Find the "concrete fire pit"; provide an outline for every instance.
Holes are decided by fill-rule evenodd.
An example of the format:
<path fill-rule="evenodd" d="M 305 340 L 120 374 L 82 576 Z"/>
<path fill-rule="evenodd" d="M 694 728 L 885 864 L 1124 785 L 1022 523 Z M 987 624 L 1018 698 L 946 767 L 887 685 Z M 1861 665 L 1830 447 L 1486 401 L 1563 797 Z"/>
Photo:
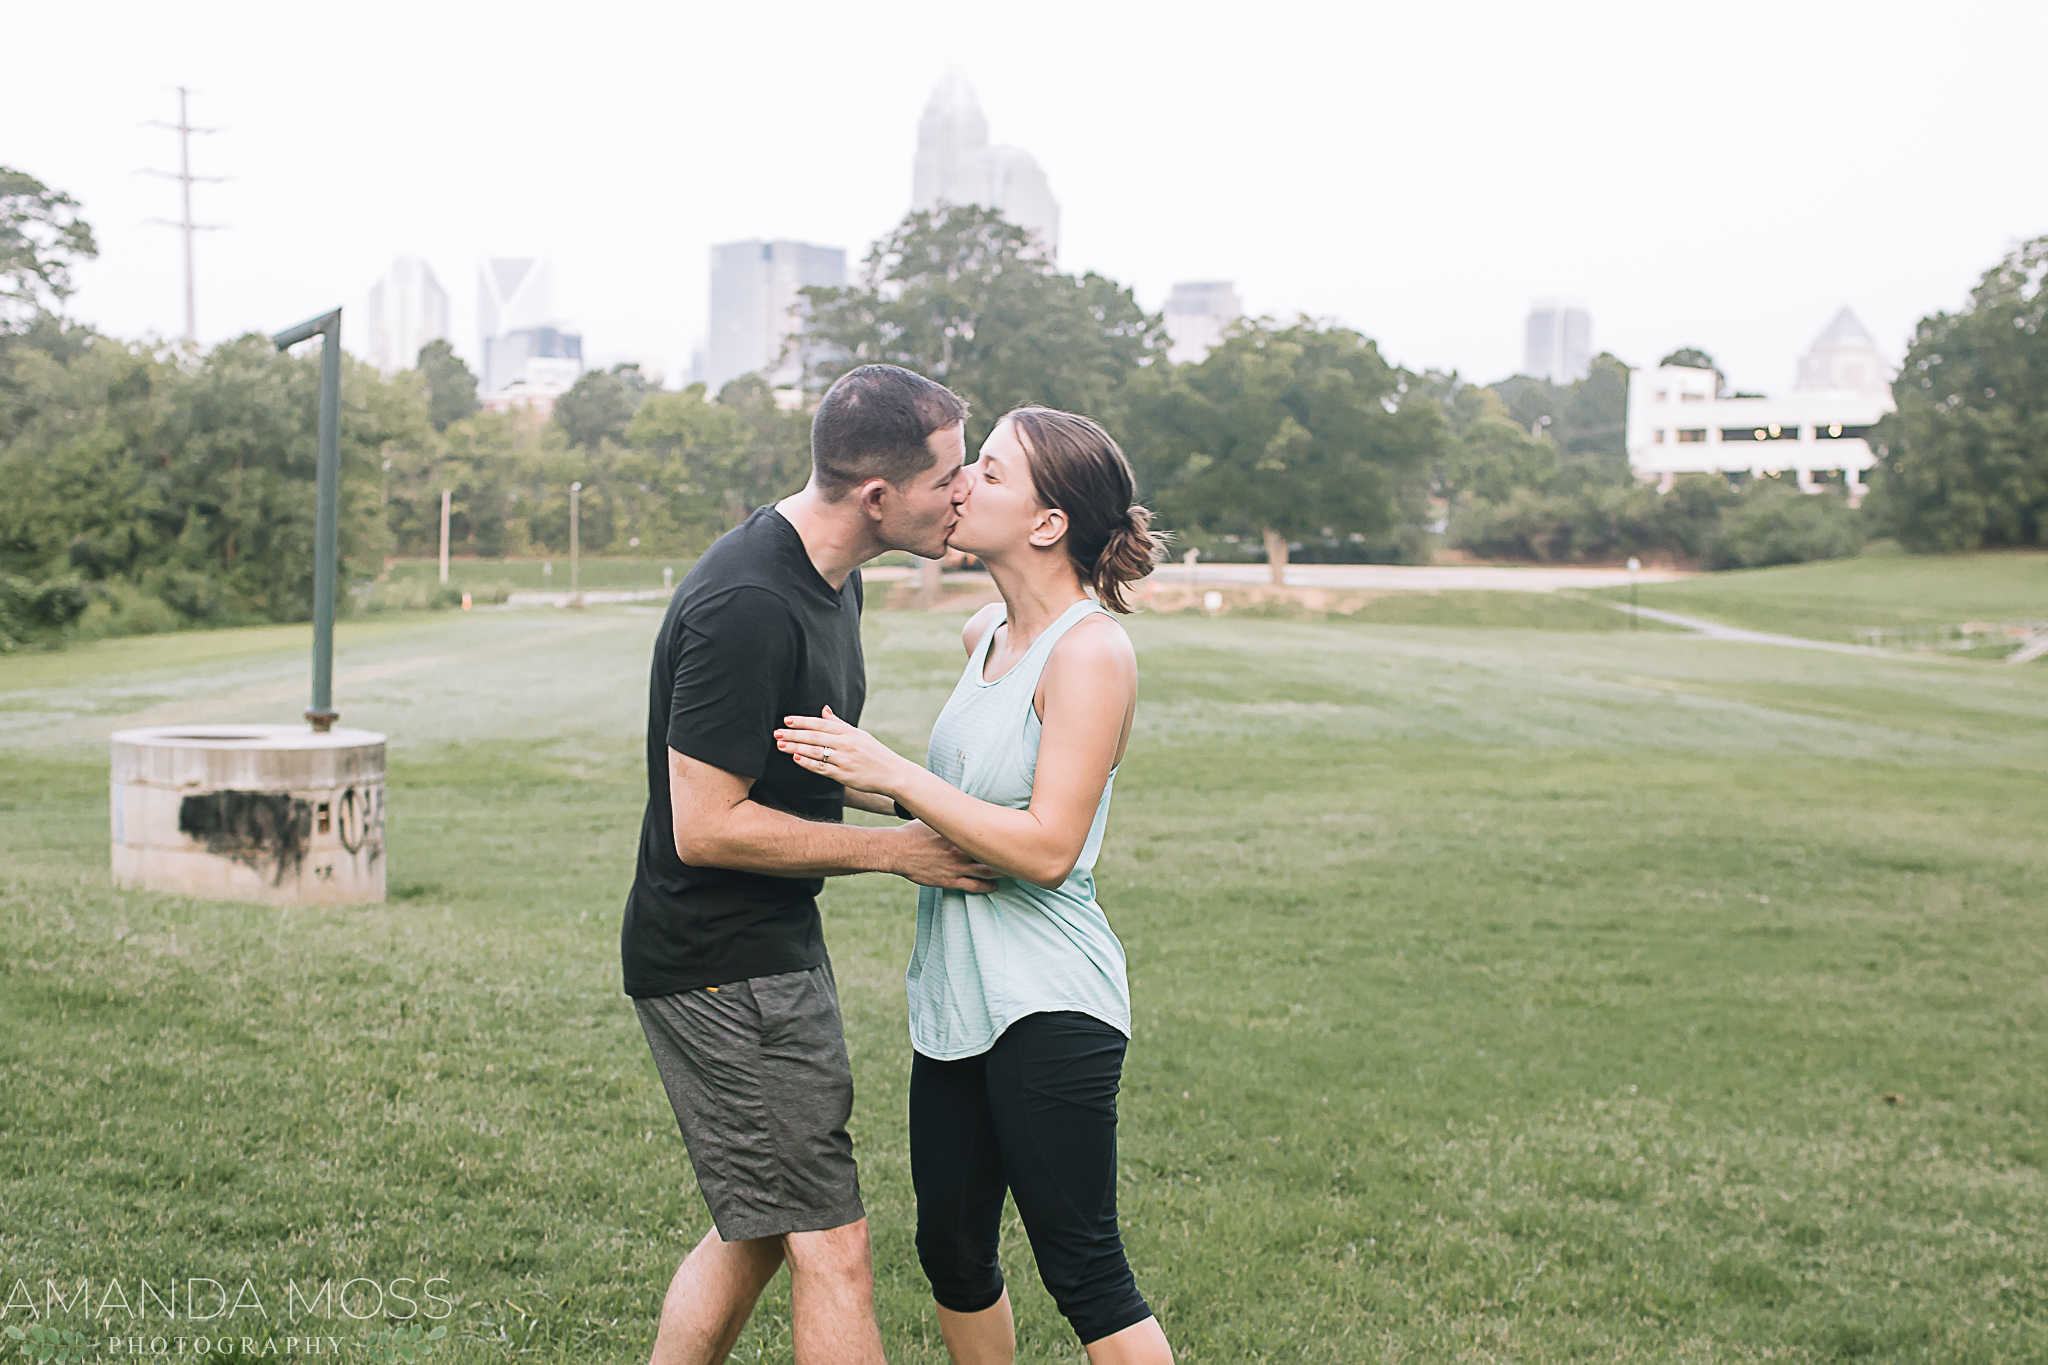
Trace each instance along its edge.
<path fill-rule="evenodd" d="M 197 896 L 293 903 L 342 904 L 383 902 L 386 888 L 383 821 L 386 762 L 384 734 L 341 728 L 319 733 L 308 726 L 202 725 L 126 729 L 112 735 L 111 795 L 113 875 L 119 884 Z"/>

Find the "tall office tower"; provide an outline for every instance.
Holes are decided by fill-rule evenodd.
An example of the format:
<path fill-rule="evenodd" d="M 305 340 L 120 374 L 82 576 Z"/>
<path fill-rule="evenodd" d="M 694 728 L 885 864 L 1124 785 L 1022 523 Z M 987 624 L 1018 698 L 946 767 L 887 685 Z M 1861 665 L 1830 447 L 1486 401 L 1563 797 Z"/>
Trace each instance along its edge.
<path fill-rule="evenodd" d="M 581 372 L 581 335 L 562 330 L 552 314 L 550 263 L 544 259 L 495 258 L 480 265 L 478 302 L 482 365 L 481 388 L 487 394 L 499 392 L 517 383 L 538 387 L 566 389 Z M 536 369 L 531 362 L 545 362 Z"/>
<path fill-rule="evenodd" d="M 1539 299 L 1532 306 L 1526 325 L 1524 374 L 1556 384 L 1568 384 L 1587 377 L 1591 360 L 1590 319 L 1583 305 L 1571 300 Z"/>
<path fill-rule="evenodd" d="M 1860 320 L 1845 306 L 1799 362 L 1795 390 L 1839 390 L 1878 393 L 1888 391 L 1894 368 Z"/>
<path fill-rule="evenodd" d="M 368 290 L 368 344 L 365 358 L 387 375 L 416 366 L 420 349 L 430 342 L 449 338 L 449 299 L 425 262 L 403 257 L 394 259 L 388 272 Z"/>
<path fill-rule="evenodd" d="M 1168 360 L 1176 364 L 1200 362 L 1220 340 L 1224 329 L 1243 315 L 1242 304 L 1230 281 L 1176 283 L 1164 306 L 1163 315 L 1169 341 Z"/>
<path fill-rule="evenodd" d="M 988 145 L 988 124 L 969 85 L 957 70 L 949 70 L 938 84 L 920 120 L 913 179 L 913 210 L 930 210 L 942 204 L 986 205 L 1036 235 L 1049 258 L 1057 255 L 1060 211 L 1043 170 L 1029 153 L 1017 147 Z"/>
<path fill-rule="evenodd" d="M 713 395 L 729 380 L 751 373 L 764 373 L 775 388 L 792 388 L 801 382 L 806 355 L 800 341 L 804 328 L 804 301 L 797 291 L 810 286 L 839 287 L 845 284 L 845 250 L 796 242 L 753 240 L 716 245 L 711 250 L 710 330 L 700 377 Z"/>

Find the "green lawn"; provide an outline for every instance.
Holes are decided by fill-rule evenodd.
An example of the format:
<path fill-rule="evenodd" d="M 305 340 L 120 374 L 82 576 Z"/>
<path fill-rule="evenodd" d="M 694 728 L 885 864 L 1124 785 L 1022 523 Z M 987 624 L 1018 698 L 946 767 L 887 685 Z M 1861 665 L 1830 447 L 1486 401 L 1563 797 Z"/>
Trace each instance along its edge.
<path fill-rule="evenodd" d="M 1887 554 L 1774 568 L 1704 574 L 1676 582 L 1641 587 L 1640 604 L 1749 628 L 1840 641 L 1856 640 L 1858 630 L 2048 620 L 2048 554 L 2031 551 L 1949 556 Z M 1591 595 L 1626 602 L 1628 588 L 1598 590 Z"/>
<path fill-rule="evenodd" d="M 450 558 L 450 584 L 456 587 L 507 584 L 517 591 L 569 590 L 571 565 L 566 554 L 549 558 L 496 559 Z M 579 587 L 590 591 L 661 587 L 663 567 L 671 568 L 678 583 L 695 562 L 695 556 L 649 556 L 582 557 L 577 572 Z M 388 576 L 391 580 L 433 584 L 438 581 L 438 558 L 400 559 L 391 564 Z"/>
<path fill-rule="evenodd" d="M 1104 902 L 1130 950 L 1137 1025 L 1122 1101 L 1123 1217 L 1138 1277 L 1185 1361 L 2042 1361 L 2048 1339 L 2048 671 L 1737 646 L 1675 634 L 1155 617 L 1134 619 L 1144 696 L 1101 871 Z M 708 1222 L 630 1008 L 618 993 L 617 918 L 640 822 L 646 654 L 658 615 L 648 608 L 391 617 L 343 625 L 336 693 L 345 721 L 391 734 L 392 903 L 349 911 L 255 909 L 114 890 L 107 885 L 105 733 L 119 723 L 292 718 L 304 707 L 304 628 L 180 635 L 0 660 L 0 1289 L 167 1280 L 255 1281 L 272 1319 L 241 1315 L 239 1334 L 321 1331 L 356 1351 L 372 1321 L 285 1319 L 283 1285 L 444 1276 L 455 1341 L 436 1360 L 642 1361 L 667 1275 Z M 945 1359 L 911 1246 L 902 973 L 914 920 L 906 885 L 872 876 L 836 883 L 825 904 L 859 1089 L 856 1125 L 892 1361 Z M 870 618 L 871 725 L 900 747 L 917 747 L 958 671 L 957 616 L 878 612 Z M 1035 1278 L 1014 1222 L 1009 1257 L 1025 1360 L 1082 1360 Z M 786 1288 L 777 1284 L 736 1358 L 787 1361 Z"/>

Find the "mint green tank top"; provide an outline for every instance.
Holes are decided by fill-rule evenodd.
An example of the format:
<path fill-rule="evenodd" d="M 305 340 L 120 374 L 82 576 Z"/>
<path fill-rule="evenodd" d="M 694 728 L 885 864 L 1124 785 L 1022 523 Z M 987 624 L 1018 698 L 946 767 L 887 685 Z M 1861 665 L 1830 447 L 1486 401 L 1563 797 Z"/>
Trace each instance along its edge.
<path fill-rule="evenodd" d="M 1052 891 L 1005 876 L 987 894 L 921 887 L 915 943 L 906 976 L 912 1045 L 934 1060 L 953 1060 L 985 1053 L 1012 1023 L 1033 1013 L 1073 1010 L 1101 1020 L 1130 1036 L 1130 1001 L 1124 951 L 1096 900 L 1092 873 L 1102 842 L 1115 774 L 1106 783 L 1081 855 L 1064 883 Z M 1053 646 L 1076 624 L 1104 607 L 1085 599 L 1066 610 L 1013 668 L 992 683 L 982 678 L 997 626 L 985 633 L 934 728 L 926 761 L 928 769 L 970 796 L 1015 809 L 1029 808 L 1042 727 L 1032 701 Z"/>

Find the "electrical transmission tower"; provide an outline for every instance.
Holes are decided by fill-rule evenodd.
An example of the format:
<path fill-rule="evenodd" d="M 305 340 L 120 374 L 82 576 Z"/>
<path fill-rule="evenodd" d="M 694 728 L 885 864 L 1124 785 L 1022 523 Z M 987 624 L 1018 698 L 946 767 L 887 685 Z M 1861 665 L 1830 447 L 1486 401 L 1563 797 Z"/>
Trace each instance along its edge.
<path fill-rule="evenodd" d="M 227 178 L 218 176 L 195 176 L 190 173 L 189 139 L 191 134 L 217 132 L 218 128 L 198 128 L 190 125 L 187 110 L 187 89 L 179 86 L 180 116 L 176 125 L 153 120 L 148 125 L 175 130 L 180 134 L 180 170 L 176 173 L 151 169 L 145 172 L 180 181 L 182 193 L 182 220 L 152 219 L 150 223 L 181 228 L 183 233 L 185 300 L 185 341 L 196 347 L 196 295 L 194 281 L 193 234 L 197 231 L 217 229 L 221 224 L 195 224 L 192 213 L 192 185 L 196 182 L 217 183 Z"/>

